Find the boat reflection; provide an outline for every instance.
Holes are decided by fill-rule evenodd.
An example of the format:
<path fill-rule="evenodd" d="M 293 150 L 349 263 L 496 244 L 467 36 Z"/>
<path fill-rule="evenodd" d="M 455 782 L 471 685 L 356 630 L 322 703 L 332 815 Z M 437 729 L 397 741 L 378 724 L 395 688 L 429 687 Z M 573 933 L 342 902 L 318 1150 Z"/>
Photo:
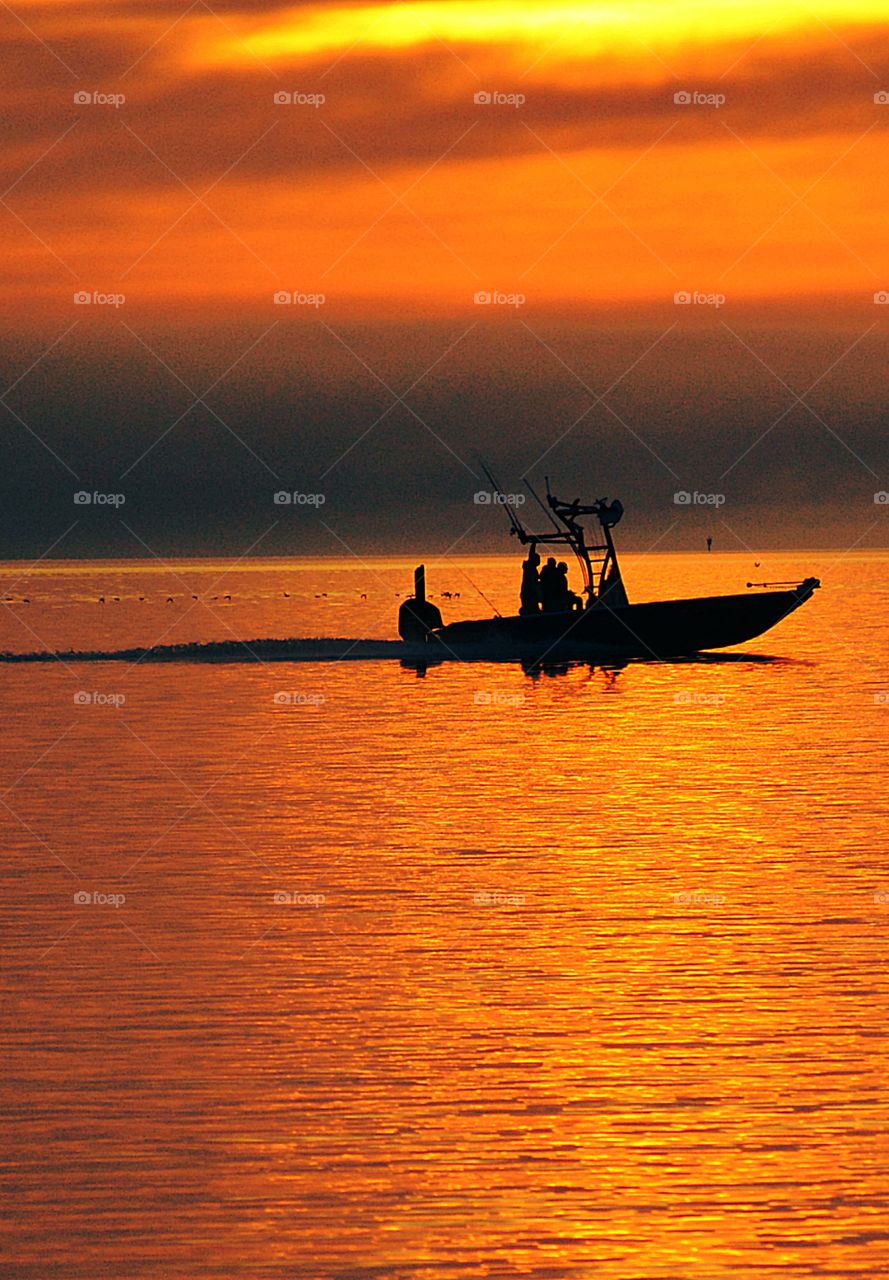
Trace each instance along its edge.
<path fill-rule="evenodd" d="M 602 683 L 610 687 L 614 685 L 617 676 L 630 667 L 653 666 L 673 667 L 693 665 L 732 665 L 743 664 L 775 666 L 785 665 L 790 666 L 813 665 L 805 660 L 762 654 L 738 653 L 702 653 L 670 659 L 640 658 L 602 662 L 577 659 L 556 661 L 509 657 L 487 659 L 490 663 L 500 666 L 518 665 L 526 676 L 534 680 L 544 677 L 564 676 L 584 668 L 592 675 L 597 673 L 606 678 Z M 427 657 L 420 658 L 402 658 L 398 661 L 401 669 L 414 672 L 419 679 L 425 677 L 429 669 L 447 665 L 455 660 L 447 656 Z"/>

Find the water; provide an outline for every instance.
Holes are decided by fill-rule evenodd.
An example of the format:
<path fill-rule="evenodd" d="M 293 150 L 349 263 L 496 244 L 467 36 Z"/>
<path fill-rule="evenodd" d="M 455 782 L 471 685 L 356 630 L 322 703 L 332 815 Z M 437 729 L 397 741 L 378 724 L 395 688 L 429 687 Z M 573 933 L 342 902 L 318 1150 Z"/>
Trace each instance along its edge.
<path fill-rule="evenodd" d="M 886 554 L 771 553 L 756 570 L 750 556 L 624 557 L 632 599 L 742 589 L 745 581 L 822 576 L 825 589 L 740 658 L 527 675 L 517 666 L 444 664 L 422 676 L 393 662 L 156 665 L 113 663 L 0 666 L 4 706 L 4 1164 L 3 1278 L 317 1280 L 551 1277 L 664 1280 L 764 1277 L 873 1277 L 888 1273 L 886 1036 L 889 879 L 884 761 L 888 717 Z M 90 649 L 296 635 L 391 638 L 410 563 L 89 564 L 0 567 L 1 650 Z M 429 563 L 429 587 L 448 620 L 487 613 L 463 571 L 504 610 L 518 585 L 516 561 Z"/>

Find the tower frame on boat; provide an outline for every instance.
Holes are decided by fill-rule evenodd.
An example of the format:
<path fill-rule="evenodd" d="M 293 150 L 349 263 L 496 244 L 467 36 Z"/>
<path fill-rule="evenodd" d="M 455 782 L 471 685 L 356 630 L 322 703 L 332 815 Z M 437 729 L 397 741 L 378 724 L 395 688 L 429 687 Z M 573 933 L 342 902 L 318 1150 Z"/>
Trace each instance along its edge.
<path fill-rule="evenodd" d="M 517 537 L 522 545 L 529 545 L 534 551 L 538 545 L 563 545 L 569 547 L 578 561 L 584 581 L 585 610 L 607 603 L 610 608 L 626 607 L 629 603 L 623 582 L 616 549 L 611 531 L 623 515 L 623 506 L 618 500 L 609 503 L 606 497 L 584 505 L 578 498 L 568 503 L 551 493 L 547 476 L 547 510 L 529 484 L 529 489 L 554 526 L 552 532 L 531 533 L 526 530 L 512 509 L 507 506 L 513 536 Z M 587 543 L 587 532 L 579 518 L 593 515 L 599 522 L 602 537 L 598 543 Z"/>

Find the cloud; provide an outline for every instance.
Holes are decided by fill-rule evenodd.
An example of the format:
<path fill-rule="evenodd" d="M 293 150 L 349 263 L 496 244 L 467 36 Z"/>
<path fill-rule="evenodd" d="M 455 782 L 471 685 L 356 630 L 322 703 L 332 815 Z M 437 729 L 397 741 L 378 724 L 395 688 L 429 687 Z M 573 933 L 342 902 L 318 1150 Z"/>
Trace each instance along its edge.
<path fill-rule="evenodd" d="M 170 30 L 157 12 L 138 8 L 107 25 L 65 22 L 66 6 L 60 6 L 48 41 L 78 73 L 75 81 L 24 28 L 6 29 L 5 47 L 10 74 L 0 101 L 10 130 L 2 161 L 4 185 L 13 182 L 76 119 L 79 126 L 53 161 L 52 174 L 72 188 L 98 177 L 106 152 L 124 161 L 105 170 L 102 187 L 150 188 L 169 185 L 171 174 L 136 151 L 126 157 L 122 120 L 131 125 L 183 179 L 195 185 L 212 181 L 265 127 L 276 125 L 276 145 L 252 152 L 239 164 L 239 175 L 261 179 L 290 173 L 354 169 L 355 153 L 369 164 L 386 168 L 434 163 L 470 126 L 459 156 L 492 159 L 535 152 L 526 125 L 545 132 L 550 145 L 568 152 L 593 147 L 618 150 L 649 144 L 670 122 L 680 123 L 682 146 L 718 144 L 723 121 L 748 137 L 788 138 L 888 128 L 889 109 L 875 110 L 874 93 L 881 84 L 867 68 L 889 68 L 889 37 L 884 28 L 855 28 L 840 40 L 824 29 L 750 44 L 732 39 L 689 51 L 672 51 L 669 68 L 630 40 L 616 53 L 591 51 L 581 63 L 554 50 L 529 69 L 525 59 L 514 60 L 511 46 L 482 41 L 489 29 L 466 26 L 477 42 L 468 52 L 474 63 L 462 63 L 461 47 L 430 41 L 415 47 L 336 46 L 345 57 L 334 67 L 326 55 L 277 56 L 267 70 L 211 13 L 195 9 Z M 272 97 L 279 91 L 325 95 L 323 109 L 276 110 Z M 75 107 L 76 91 L 126 95 L 122 110 Z M 473 97 L 481 90 L 524 95 L 522 107 L 480 110 Z M 679 110 L 673 96 L 682 91 L 724 95 L 724 107 Z M 321 30 L 333 11 L 305 6 Z M 210 55 L 222 37 L 232 58 L 221 62 Z M 323 129 L 325 124 L 346 140 L 348 149 Z M 342 6 L 336 11 L 344 23 L 354 10 Z"/>
<path fill-rule="evenodd" d="M 319 326 L 277 329 L 262 339 L 259 326 L 233 323 L 226 329 L 137 327 L 154 355 L 117 322 L 101 332 L 78 328 L 42 361 L 39 343 L 0 348 L 3 366 L 18 375 L 38 360 L 8 403 L 77 474 L 77 480 L 10 414 L 3 427 L 11 448 L 0 486 L 0 528 L 8 554 L 39 555 L 72 523 L 72 493 L 79 488 L 126 493 L 126 521 L 158 552 L 238 553 L 274 523 L 273 491 L 285 487 L 327 493 L 323 519 L 365 554 L 408 544 L 441 550 L 480 517 L 472 502 L 476 448 L 511 489 L 527 470 L 575 493 L 620 495 L 628 507 L 621 544 L 642 551 L 678 518 L 671 496 L 680 489 L 725 493 L 727 523 L 750 545 L 779 545 L 829 536 L 832 515 L 845 546 L 880 520 L 872 495 L 887 486 L 863 465 L 886 475 L 881 380 L 886 335 L 849 324 L 842 331 L 782 328 L 780 317 L 749 313 L 732 322 L 738 337 L 716 326 L 667 330 L 662 316 L 601 313 L 583 319 L 475 329 L 467 335 L 454 322 L 337 324 L 337 337 Z M 84 513 L 63 554 L 139 554 L 127 530 L 97 511 Z M 318 520 L 289 519 L 263 541 L 263 553 L 341 552 Z M 509 552 L 504 519 L 487 514 L 467 547 Z M 702 528 L 685 520 L 668 537 L 665 549 L 702 544 Z M 781 378 L 800 393 L 821 377 L 806 398 L 821 421 L 796 404 Z M 199 394 L 216 381 L 203 406 L 190 407 L 192 397 L 171 370 Z M 413 413 L 398 404 L 382 382 L 405 397 Z M 718 530 L 723 547 L 734 545 L 731 533 Z M 741 345 L 739 337 L 762 357 L 768 369 Z M 589 390 L 609 393 L 597 407 Z"/>
<path fill-rule="evenodd" d="M 769 234 L 732 285 L 748 293 L 763 292 L 769 272 L 776 292 L 875 288 L 882 284 L 884 204 L 872 179 L 880 167 L 889 107 L 874 104 L 875 68 L 889 66 L 889 35 L 851 16 L 839 31 L 799 26 L 800 13 L 787 8 L 778 31 L 757 42 L 749 38 L 756 11 L 736 5 L 692 38 L 687 5 L 630 32 L 609 26 L 585 44 L 570 35 L 590 6 L 419 4 L 397 40 L 393 12 L 378 24 L 378 44 L 359 37 L 368 6 L 242 6 L 213 13 L 208 8 L 83 3 L 30 5 L 21 11 L 45 44 L 14 22 L 3 27 L 9 74 L 0 101 L 8 127 L 0 168 L 10 255 L 4 293 L 59 294 L 75 282 L 102 287 L 114 276 L 156 296 L 253 297 L 315 275 L 344 293 L 455 297 L 463 288 L 512 283 L 530 268 L 537 296 L 662 292 L 681 276 L 702 288 Z M 814 183 L 811 218 L 782 220 L 788 205 Z M 323 33 L 325 43 L 277 44 L 269 32 Z M 675 102 L 681 91 L 725 96 L 720 107 Z M 478 92 L 523 95 L 522 105 L 475 102 Z M 276 104 L 281 92 L 324 96 L 323 104 Z M 568 18 L 552 41 L 554 14 Z M 822 258 L 825 239 L 836 261 Z"/>

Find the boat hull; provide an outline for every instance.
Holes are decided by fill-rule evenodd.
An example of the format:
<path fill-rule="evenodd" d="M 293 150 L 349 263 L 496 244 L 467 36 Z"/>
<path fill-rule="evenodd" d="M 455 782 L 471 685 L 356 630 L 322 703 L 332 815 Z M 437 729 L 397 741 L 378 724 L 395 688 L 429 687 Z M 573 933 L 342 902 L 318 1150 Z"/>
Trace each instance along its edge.
<path fill-rule="evenodd" d="M 746 594 L 637 604 L 613 609 L 601 603 L 581 613 L 558 613 L 503 617 L 449 624 L 430 633 L 427 646 L 456 657 L 509 656 L 558 659 L 597 656 L 621 658 L 674 658 L 739 645 L 764 634 L 807 601 L 820 583 L 815 579 L 808 579 L 793 589 Z"/>

